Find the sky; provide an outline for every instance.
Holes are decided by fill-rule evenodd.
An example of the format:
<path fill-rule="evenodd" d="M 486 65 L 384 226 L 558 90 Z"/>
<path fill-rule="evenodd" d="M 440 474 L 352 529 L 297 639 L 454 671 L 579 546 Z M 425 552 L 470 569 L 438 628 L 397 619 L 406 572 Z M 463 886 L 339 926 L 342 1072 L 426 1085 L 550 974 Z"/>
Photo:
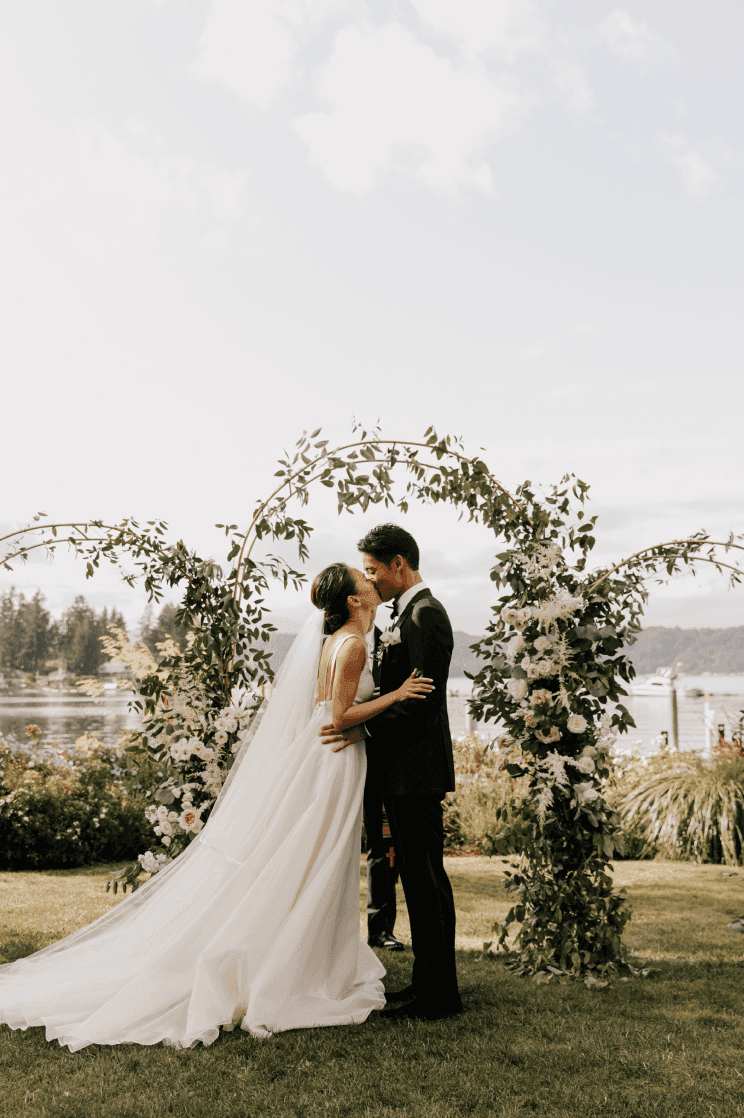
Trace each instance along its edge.
<path fill-rule="evenodd" d="M 744 530 L 742 324 L 742 63 L 744 5 L 738 0 L 375 0 L 10 0 L 0 8 L 0 418 L 3 452 L 0 524 L 10 531 L 43 509 L 52 520 L 165 518 L 173 538 L 219 560 L 225 550 L 216 522 L 247 524 L 257 500 L 271 491 L 277 458 L 306 431 L 320 427 L 334 445 L 349 440 L 353 418 L 394 438 L 420 439 L 428 426 L 461 438 L 508 487 L 526 479 L 547 484 L 572 471 L 588 482 L 598 522 L 597 564 L 704 527 L 717 537 Z M 448 510 L 421 508 L 405 519 L 422 546 L 422 572 L 449 609 L 455 628 L 481 632 L 494 594 L 487 575 L 495 542 Z M 63 556 L 0 575 L 0 589 L 40 587 L 57 615 L 81 591 L 95 606 L 116 605 L 134 627 L 146 600 L 109 570 L 86 582 L 81 564 Z M 645 622 L 687 627 L 744 625 L 744 594 L 703 570 L 652 590 Z M 337 558 L 355 561 L 356 541 L 379 515 L 337 517 L 333 503 L 318 494 L 305 513 L 316 529 L 307 573 Z M 281 623 L 296 624 L 308 609 L 306 597 L 275 592 L 268 599 Z"/>

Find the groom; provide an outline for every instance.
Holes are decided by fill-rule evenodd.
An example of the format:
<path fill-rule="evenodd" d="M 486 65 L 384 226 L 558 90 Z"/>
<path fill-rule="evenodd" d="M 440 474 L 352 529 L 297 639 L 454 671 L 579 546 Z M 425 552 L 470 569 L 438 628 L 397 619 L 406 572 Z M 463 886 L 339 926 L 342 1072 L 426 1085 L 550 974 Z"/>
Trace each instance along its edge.
<path fill-rule="evenodd" d="M 394 705 L 366 723 L 369 782 L 377 788 L 386 808 L 409 913 L 414 959 L 411 985 L 386 997 L 391 1006 L 382 1012 L 385 1017 L 435 1020 L 462 1012 L 455 966 L 455 913 L 452 889 L 443 864 L 443 797 L 455 788 L 453 756 L 446 703 L 448 671 L 453 648 L 452 630 L 445 608 L 435 599 L 419 573 L 419 548 L 411 535 L 398 525 L 384 524 L 372 529 L 359 543 L 364 569 L 384 602 L 393 600 L 393 629 L 381 638 L 384 649 L 380 666 L 380 694 L 397 689 L 414 669 L 434 681 L 435 689 L 425 700 L 411 699 Z"/>

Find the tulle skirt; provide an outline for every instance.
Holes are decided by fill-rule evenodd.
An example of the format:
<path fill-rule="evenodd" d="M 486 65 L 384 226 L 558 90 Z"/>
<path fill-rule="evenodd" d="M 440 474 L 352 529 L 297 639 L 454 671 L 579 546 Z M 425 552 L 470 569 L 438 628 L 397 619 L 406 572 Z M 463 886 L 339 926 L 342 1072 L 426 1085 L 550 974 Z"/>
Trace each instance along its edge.
<path fill-rule="evenodd" d="M 364 745 L 352 745 L 337 753 L 319 741 L 318 730 L 330 718 L 328 704 L 317 705 L 303 731 L 273 756 L 265 744 L 253 758 L 249 750 L 229 797 L 181 857 L 95 923 L 27 958 L 0 967 L 0 1022 L 15 1028 L 45 1026 L 46 1035 L 75 1051 L 89 1044 L 164 1043 L 180 1047 L 213 1043 L 221 1027 L 239 1027 L 259 1038 L 290 1029 L 359 1023 L 384 1004 L 383 967 L 359 933 L 359 864 L 362 798 L 366 764 Z"/>

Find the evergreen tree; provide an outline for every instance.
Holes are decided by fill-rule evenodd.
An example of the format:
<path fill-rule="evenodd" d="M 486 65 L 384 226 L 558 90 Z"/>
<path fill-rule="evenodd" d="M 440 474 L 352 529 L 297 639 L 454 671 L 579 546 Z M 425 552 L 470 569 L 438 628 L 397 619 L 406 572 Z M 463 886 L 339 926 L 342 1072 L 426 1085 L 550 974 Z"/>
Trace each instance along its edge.
<path fill-rule="evenodd" d="M 19 631 L 19 666 L 23 670 L 35 673 L 44 667 L 46 661 L 53 652 L 55 634 L 55 628 L 52 624 L 50 614 L 44 607 L 44 597 L 38 589 L 29 602 L 21 595 L 19 599 L 16 617 Z"/>
<path fill-rule="evenodd" d="M 96 674 L 105 659 L 99 637 L 102 635 L 101 622 L 83 596 L 79 595 L 63 616 L 60 649 L 68 670 L 74 674 L 91 675 Z"/>
<path fill-rule="evenodd" d="M 186 647 L 187 630 L 179 625 L 175 619 L 178 608 L 171 603 L 164 605 L 154 623 L 152 619 L 152 608 L 149 603 L 140 623 L 140 638 L 155 656 L 157 653 L 156 645 L 168 639 L 174 640 L 182 650 Z"/>
<path fill-rule="evenodd" d="M 16 591 L 14 587 L 0 595 L 0 668 L 5 672 L 19 669 L 22 644 L 22 640 L 18 615 L 18 604 L 21 597 Z"/>

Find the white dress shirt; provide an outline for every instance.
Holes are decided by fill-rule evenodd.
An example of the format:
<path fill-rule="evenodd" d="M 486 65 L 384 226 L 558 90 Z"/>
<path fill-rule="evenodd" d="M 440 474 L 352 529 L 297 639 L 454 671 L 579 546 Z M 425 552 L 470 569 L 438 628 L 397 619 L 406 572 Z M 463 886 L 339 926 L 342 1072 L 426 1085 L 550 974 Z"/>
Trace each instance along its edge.
<path fill-rule="evenodd" d="M 427 584 L 422 580 L 402 593 L 398 599 L 398 618 L 400 617 L 408 604 L 418 593 L 424 589 L 428 589 Z"/>

